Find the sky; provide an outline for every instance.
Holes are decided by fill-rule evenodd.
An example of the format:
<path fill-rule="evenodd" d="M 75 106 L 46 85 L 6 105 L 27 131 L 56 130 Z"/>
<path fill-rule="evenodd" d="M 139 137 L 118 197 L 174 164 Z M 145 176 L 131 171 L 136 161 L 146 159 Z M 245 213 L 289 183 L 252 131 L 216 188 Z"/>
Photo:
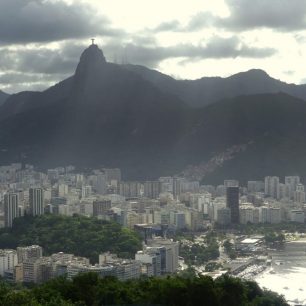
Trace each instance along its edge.
<path fill-rule="evenodd" d="M 139 0 L 0 0 L 0 90 L 11 93 L 27 90 L 43 90 L 68 77 L 73 75 L 81 53 L 90 43 L 92 36 L 103 51 L 108 62 L 137 64 L 158 70 L 177 79 L 194 79 L 211 76 L 226 77 L 239 72 L 255 68 L 264 70 L 272 77 L 291 83 L 301 84 L 306 82 L 306 0 Z"/>

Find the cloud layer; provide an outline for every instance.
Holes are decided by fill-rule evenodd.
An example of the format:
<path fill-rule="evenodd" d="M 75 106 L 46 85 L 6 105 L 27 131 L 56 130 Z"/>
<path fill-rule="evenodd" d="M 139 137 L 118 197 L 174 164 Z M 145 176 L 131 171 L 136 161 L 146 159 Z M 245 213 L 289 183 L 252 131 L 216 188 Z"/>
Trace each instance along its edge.
<path fill-rule="evenodd" d="M 259 28 L 263 27 L 267 28 L 276 29 L 282 31 L 288 31 L 300 29 L 304 29 L 306 25 L 306 0 L 267 0 L 269 1 L 257 0 L 248 1 L 242 0 L 226 0 L 230 11 L 230 15 L 228 18 L 220 19 L 216 23 L 224 27 L 239 30 L 245 30 Z"/>
<path fill-rule="evenodd" d="M 306 45 L 306 41 L 302 30 L 306 28 L 306 0 L 225 0 L 227 7 L 227 13 L 220 14 L 212 10 L 194 10 L 183 18 L 177 20 L 165 19 L 149 25 L 144 24 L 143 30 L 135 30 L 131 27 L 120 28 L 120 22 L 115 25 L 110 16 L 105 16 L 103 8 L 107 7 L 107 1 L 99 6 L 100 1 L 62 0 L 2 0 L 0 4 L 0 88 L 11 92 L 29 88 L 42 89 L 73 74 L 81 53 L 88 46 L 87 39 L 95 36 L 109 61 L 124 62 L 143 65 L 153 68 L 176 66 L 177 71 L 187 70 L 179 76 L 183 78 L 189 78 L 187 69 L 192 69 L 192 78 L 201 77 L 200 72 L 195 76 L 196 65 L 206 63 L 205 70 L 208 74 L 209 65 L 216 66 L 217 60 L 237 59 L 240 62 L 256 64 L 252 66 L 239 67 L 233 60 L 226 62 L 228 68 L 235 72 L 252 68 L 267 69 L 262 65 L 270 60 L 274 68 L 278 65 L 272 61 L 289 53 L 281 48 L 293 46 L 288 51 L 295 55 L 296 67 L 300 67 L 300 58 L 303 52 L 300 46 Z M 294 76 L 295 68 L 289 64 L 279 69 L 283 76 Z M 286 42 L 278 42 L 279 34 L 282 38 L 288 34 L 292 36 L 294 43 L 287 37 Z M 261 37 L 259 33 L 269 32 L 269 39 Z M 97 3 L 99 11 L 88 4 Z M 128 18 L 129 11 L 124 13 L 122 18 Z M 169 74 L 176 74 L 176 71 L 163 71 Z"/>
<path fill-rule="evenodd" d="M 125 61 L 134 64 L 142 64 L 153 68 L 158 66 L 158 63 L 164 60 L 172 58 L 184 58 L 188 60 L 218 59 L 223 58 L 234 58 L 238 57 L 253 58 L 263 58 L 271 56 L 277 52 L 274 48 L 263 48 L 249 47 L 240 41 L 236 36 L 225 38 L 215 36 L 209 40 L 206 44 L 192 45 L 194 44 L 180 44 L 169 47 L 153 46 L 144 46 L 131 43 L 132 44 L 127 44 L 123 47 L 117 46 L 106 46 L 106 50 L 108 53 L 113 52 L 117 52 L 125 57 Z"/>
<path fill-rule="evenodd" d="M 267 28 L 285 32 L 300 30 L 304 30 L 306 26 L 306 0 L 253 0 L 249 1 L 245 0 L 225 0 L 229 10 L 229 16 L 225 17 L 222 17 L 214 15 L 210 12 L 200 12 L 190 18 L 189 22 L 185 25 L 181 24 L 178 20 L 174 20 L 160 24 L 152 31 L 159 32 L 170 31 L 183 32 L 198 31 L 204 28 L 212 27 L 235 31 L 246 31 L 263 28 Z"/>
<path fill-rule="evenodd" d="M 69 4 L 61 0 L 54 1 L 36 0 L 5 0 L 0 2 L 0 44 L 15 43 L 44 42 L 56 41 L 73 38 L 82 38 L 94 35 L 115 36 L 121 36 L 125 31 L 112 29 L 110 22 L 106 17 L 96 14 L 91 7 L 81 3 Z"/>

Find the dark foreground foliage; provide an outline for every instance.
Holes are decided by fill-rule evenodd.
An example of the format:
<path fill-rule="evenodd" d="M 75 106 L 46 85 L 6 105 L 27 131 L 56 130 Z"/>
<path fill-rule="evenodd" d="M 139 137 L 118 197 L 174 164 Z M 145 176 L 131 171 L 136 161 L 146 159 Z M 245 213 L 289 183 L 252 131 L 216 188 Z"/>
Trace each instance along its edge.
<path fill-rule="evenodd" d="M 15 248 L 18 246 L 23 246 L 37 244 L 43 247 L 44 255 L 49 255 L 60 251 L 86 257 L 90 259 L 92 263 L 98 262 L 98 256 L 101 252 L 110 251 L 117 254 L 122 257 L 133 257 L 136 252 L 141 249 L 141 241 L 134 231 L 121 227 L 118 223 L 109 222 L 77 215 L 71 217 L 48 214 L 40 216 L 34 217 L 30 216 L 14 219 L 13 229 L 4 229 L 0 230 L 0 248 Z"/>
<path fill-rule="evenodd" d="M 5 283 L 1 283 L 0 290 L 0 305 L 7 306 L 15 305 L 34 306 L 44 305 L 51 306 L 61 306 L 76 305 L 80 306 L 111 305 L 165 305 L 169 306 L 174 305 L 184 306 L 193 305 L 236 306 L 277 306 L 288 305 L 282 297 L 273 292 L 261 290 L 255 282 L 245 281 L 227 276 L 223 276 L 214 281 L 209 277 L 204 276 L 188 278 L 177 277 L 157 278 L 148 278 L 123 282 L 119 281 L 114 278 L 99 278 L 97 274 L 91 273 L 86 274 L 80 274 L 71 281 L 63 277 L 52 280 L 46 283 L 31 289 L 22 289 L 18 290 L 10 288 Z"/>

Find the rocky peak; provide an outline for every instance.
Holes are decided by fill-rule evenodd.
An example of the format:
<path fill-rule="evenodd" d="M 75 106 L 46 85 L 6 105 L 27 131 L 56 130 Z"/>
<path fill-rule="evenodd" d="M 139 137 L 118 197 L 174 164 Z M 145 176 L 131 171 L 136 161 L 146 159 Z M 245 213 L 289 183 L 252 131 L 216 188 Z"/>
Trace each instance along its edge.
<path fill-rule="evenodd" d="M 103 51 L 95 44 L 91 44 L 88 48 L 84 50 L 80 58 L 80 60 L 76 70 L 76 75 L 87 75 L 90 71 L 94 71 L 101 68 L 102 67 L 106 64 L 106 60 L 104 56 Z"/>

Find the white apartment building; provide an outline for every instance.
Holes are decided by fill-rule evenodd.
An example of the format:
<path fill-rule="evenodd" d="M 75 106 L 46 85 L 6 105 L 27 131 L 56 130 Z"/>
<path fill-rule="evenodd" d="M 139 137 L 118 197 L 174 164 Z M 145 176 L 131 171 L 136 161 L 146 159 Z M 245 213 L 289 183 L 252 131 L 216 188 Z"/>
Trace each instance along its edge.
<path fill-rule="evenodd" d="M 0 251 L 0 275 L 3 276 L 5 271 L 14 269 L 14 268 L 18 263 L 17 252 L 14 250 L 7 249 L 3 249 L 1 250 Z"/>
<path fill-rule="evenodd" d="M 269 196 L 276 199 L 279 199 L 279 177 L 275 176 L 269 176 L 265 177 L 265 195 Z"/>
<path fill-rule="evenodd" d="M 291 218 L 291 222 L 302 223 L 306 222 L 305 221 L 305 214 L 303 210 L 291 210 L 290 213 Z"/>

